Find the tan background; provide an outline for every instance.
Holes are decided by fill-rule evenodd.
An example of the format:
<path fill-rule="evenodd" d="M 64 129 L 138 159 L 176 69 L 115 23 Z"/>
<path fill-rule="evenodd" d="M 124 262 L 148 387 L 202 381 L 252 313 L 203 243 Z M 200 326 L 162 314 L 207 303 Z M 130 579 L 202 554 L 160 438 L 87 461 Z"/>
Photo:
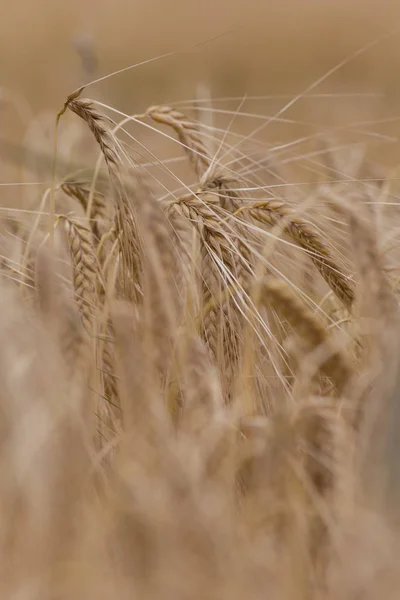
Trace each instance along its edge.
<path fill-rule="evenodd" d="M 129 103 L 146 95 L 146 87 L 153 87 L 155 95 L 170 96 L 193 84 L 195 79 L 209 73 L 218 88 L 235 88 L 242 92 L 246 83 L 252 89 L 287 88 L 294 84 L 308 82 L 353 50 L 400 23 L 400 2 L 387 0 L 81 0 L 16 0 L 2 3 L 2 17 L 0 23 L 1 84 L 22 91 L 35 106 L 54 106 L 81 79 L 80 64 L 73 40 L 80 35 L 91 35 L 98 58 L 101 74 L 117 68 L 233 30 L 231 34 L 209 44 L 108 81 L 100 90 L 106 95 L 123 88 Z M 400 39 L 400 34 L 381 44 L 358 59 L 340 73 L 346 83 L 362 83 L 379 85 L 392 92 L 399 90 Z"/>
<path fill-rule="evenodd" d="M 75 40 L 84 37 L 91 39 L 98 65 L 97 76 L 172 50 L 178 50 L 229 31 L 229 33 L 211 42 L 109 79 L 91 88 L 87 94 L 130 112 L 140 111 L 149 104 L 166 102 L 194 96 L 196 83 L 207 80 L 215 97 L 225 95 L 298 93 L 353 51 L 400 24 L 400 2 L 392 0 L 71 0 L 16 0 L 8 2 L 3 1 L 0 25 L 0 87 L 22 95 L 35 112 L 58 110 L 69 92 L 92 76 L 84 73 Z M 397 116 L 400 96 L 400 33 L 383 41 L 348 64 L 315 91 L 362 91 L 381 92 L 386 96 L 380 99 L 314 100 L 303 101 L 285 113 L 286 117 L 306 120 L 350 122 L 357 120 Z M 0 123 L 3 135 L 22 134 L 21 115 L 0 103 Z M 375 131 L 396 136 L 398 121 L 394 120 L 389 123 L 368 126 Z M 282 99 L 267 106 L 248 106 L 249 110 L 272 113 L 283 105 Z M 392 150 L 379 150 L 381 156 L 392 154 Z"/>

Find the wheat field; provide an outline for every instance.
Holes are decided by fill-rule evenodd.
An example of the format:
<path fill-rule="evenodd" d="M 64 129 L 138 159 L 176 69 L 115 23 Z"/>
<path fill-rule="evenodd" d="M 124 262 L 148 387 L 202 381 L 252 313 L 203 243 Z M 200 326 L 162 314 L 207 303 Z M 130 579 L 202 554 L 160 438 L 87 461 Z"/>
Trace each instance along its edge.
<path fill-rule="evenodd" d="M 400 590 L 398 508 L 400 485 L 400 281 L 398 159 L 396 84 L 384 75 L 397 60 L 398 33 L 364 30 L 339 42 L 328 65 L 312 63 L 310 49 L 303 48 L 304 72 L 290 71 L 280 94 L 276 75 L 269 88 L 260 81 L 262 47 L 253 40 L 259 62 L 246 74 L 251 57 L 229 45 L 212 69 L 190 67 L 190 57 L 179 64 L 179 52 L 156 48 L 146 56 L 142 79 L 125 63 L 102 62 L 88 39 L 79 41 L 80 72 L 59 68 L 54 81 L 30 83 L 23 70 L 5 68 L 0 110 L 15 111 L 0 135 L 0 385 L 0 599 L 21 600 L 201 599 L 352 600 L 397 599 Z M 192 43 L 187 31 L 179 43 L 207 61 L 214 43 L 223 43 L 216 3 L 215 31 Z M 164 61 L 178 61 L 182 81 L 176 82 L 171 66 L 162 74 Z M 63 18 L 64 8 L 53 8 L 41 25 Z M 132 82 L 148 84 L 132 103 Z M 240 3 L 234 1 L 230 18 L 240 15 Z M 363 20 L 371 25 L 375 10 L 370 7 Z M 309 24 L 313 2 L 303 2 Z M 290 33 L 282 28 L 274 32 L 275 41 Z M 90 22 L 90 1 L 81 8 Z M 274 17 L 286 23 L 283 7 Z M 241 40 L 250 37 L 244 23 Z M 377 77 L 374 62 L 383 68 Z"/>

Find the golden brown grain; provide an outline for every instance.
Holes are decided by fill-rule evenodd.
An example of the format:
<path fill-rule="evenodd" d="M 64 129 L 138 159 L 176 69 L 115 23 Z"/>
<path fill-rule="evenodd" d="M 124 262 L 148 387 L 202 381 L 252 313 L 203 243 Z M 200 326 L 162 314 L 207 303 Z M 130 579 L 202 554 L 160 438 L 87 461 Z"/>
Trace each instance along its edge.
<path fill-rule="evenodd" d="M 66 107 L 76 114 L 87 123 L 95 138 L 103 154 L 108 169 L 116 200 L 116 226 L 125 263 L 128 271 L 133 277 L 136 282 L 139 276 L 137 230 L 132 207 L 128 196 L 126 179 L 122 175 L 123 166 L 119 156 L 116 140 L 105 124 L 105 117 L 96 109 L 91 100 L 73 97 L 67 100 Z"/>
<path fill-rule="evenodd" d="M 284 220 L 283 230 L 297 243 L 306 250 L 310 258 L 339 299 L 350 309 L 354 299 L 354 293 L 350 283 L 345 277 L 331 256 L 329 251 L 318 234 L 312 228 L 312 227 L 291 213 L 290 209 L 282 202 L 278 201 L 268 201 L 264 202 L 258 202 L 252 205 L 246 207 L 252 217 L 258 221 L 267 225 L 274 226 L 279 225 L 280 220 Z"/>
<path fill-rule="evenodd" d="M 281 316 L 286 319 L 306 344 L 305 348 L 309 351 L 319 347 L 328 351 L 328 357 L 321 363 L 321 368 L 336 386 L 339 392 L 343 392 L 351 377 L 352 370 L 348 360 L 342 352 L 334 347 L 329 337 L 326 327 L 319 320 L 316 315 L 305 306 L 288 286 L 281 281 L 271 278 L 266 278 L 262 287 L 263 299 L 265 303 L 270 303 Z"/>
<path fill-rule="evenodd" d="M 206 147 L 203 142 L 200 134 L 198 125 L 179 111 L 169 106 L 153 106 L 148 109 L 146 113 L 156 122 L 172 127 L 177 134 L 178 138 L 189 158 L 199 179 L 200 179 L 210 165 L 211 158 Z"/>
<path fill-rule="evenodd" d="M 68 238 L 73 270 L 73 279 L 76 303 L 79 309 L 83 325 L 87 332 L 91 334 L 93 327 L 93 323 L 96 307 L 96 298 L 97 268 L 91 232 L 78 221 L 65 217 L 63 220 Z"/>
<path fill-rule="evenodd" d="M 110 211 L 106 203 L 105 197 L 96 191 L 93 196 L 93 200 L 91 206 L 90 214 L 88 215 L 91 229 L 96 240 L 100 241 L 102 237 L 109 229 L 109 222 Z M 69 196 L 76 199 L 81 205 L 83 209 L 87 212 L 89 206 L 91 190 L 78 183 L 66 183 L 61 185 L 61 189 Z"/>

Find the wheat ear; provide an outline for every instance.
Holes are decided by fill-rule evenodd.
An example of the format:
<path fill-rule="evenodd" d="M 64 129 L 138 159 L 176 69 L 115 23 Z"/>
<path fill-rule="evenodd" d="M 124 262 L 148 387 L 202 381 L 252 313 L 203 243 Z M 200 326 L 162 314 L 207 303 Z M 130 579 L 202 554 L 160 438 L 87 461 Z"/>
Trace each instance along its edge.
<path fill-rule="evenodd" d="M 224 230 L 223 224 L 228 215 L 221 208 L 217 194 L 203 193 L 198 196 L 192 195 L 184 196 L 176 203 L 171 206 L 185 217 L 197 229 L 201 242 L 203 301 L 203 333 L 213 356 L 216 359 L 228 387 L 232 381 L 239 355 L 239 340 L 240 318 L 232 297 L 240 283 L 242 268 L 242 257 L 230 235 Z"/>
<path fill-rule="evenodd" d="M 73 281 L 76 301 L 82 321 L 82 323 L 88 332 L 92 332 L 93 322 L 93 314 L 96 304 L 97 263 L 96 262 L 91 232 L 87 228 L 77 221 L 66 217 L 62 217 L 68 237 L 69 243 L 69 247 L 73 270 Z"/>
<path fill-rule="evenodd" d="M 360 339 L 363 352 L 361 359 L 366 373 L 368 385 L 362 390 L 358 399 L 354 416 L 355 425 L 358 426 L 362 423 L 375 421 L 373 425 L 375 429 L 374 436 L 378 445 L 378 439 L 388 438 L 386 431 L 383 435 L 379 430 L 389 413 L 391 422 L 398 424 L 398 392 L 400 363 L 399 347 L 400 316 L 398 300 L 393 292 L 389 281 L 386 275 L 384 258 L 379 249 L 374 228 L 367 220 L 354 213 L 350 218 L 350 227 L 358 280 L 356 311 L 360 328 Z M 371 448 L 373 454 L 377 450 Z"/>
<path fill-rule="evenodd" d="M 243 203 L 243 199 L 237 189 L 240 185 L 238 179 L 226 175 L 218 169 L 212 166 L 201 180 L 199 189 L 196 196 L 206 203 L 215 204 L 215 198 L 217 198 L 222 209 L 230 213 L 237 211 Z M 238 248 L 238 255 L 239 259 L 236 260 L 237 276 L 240 283 L 245 289 L 249 288 L 253 259 L 252 254 L 248 240 L 248 231 L 242 223 L 240 219 L 236 218 L 234 222 L 231 221 L 231 226 L 234 231 L 234 238 L 230 241 Z"/>
<path fill-rule="evenodd" d="M 328 398 L 318 398 L 302 403 L 295 412 L 292 424 L 294 436 L 297 440 L 300 447 L 304 473 L 312 487 L 313 493 L 318 495 L 320 499 L 329 509 L 334 519 L 339 516 L 343 501 L 349 492 L 346 474 L 351 468 L 351 444 L 352 440 L 351 431 L 348 424 L 338 412 L 337 404 Z M 326 521 L 316 507 L 315 502 L 311 501 L 308 508 L 308 543 L 310 555 L 313 563 L 321 575 L 325 571 L 330 532 Z"/>
<path fill-rule="evenodd" d="M 93 199 L 89 216 L 91 229 L 96 240 L 99 241 L 102 237 L 110 228 L 108 225 L 109 217 L 109 211 L 104 196 L 98 192 L 93 193 Z M 79 183 L 65 183 L 61 185 L 61 187 L 65 194 L 72 198 L 78 200 L 84 210 L 87 211 L 90 199 L 90 189 Z"/>
<path fill-rule="evenodd" d="M 242 260 L 241 255 L 235 251 L 235 245 L 231 239 L 231 235 L 226 232 L 223 227 L 224 223 L 227 219 L 227 214 L 223 211 L 219 205 L 219 200 L 217 194 L 209 194 L 200 193 L 182 196 L 178 201 L 172 204 L 170 210 L 173 209 L 186 218 L 197 230 L 209 249 L 214 252 L 222 261 L 234 278 L 237 274 L 237 270 L 241 268 L 239 264 Z"/>
<path fill-rule="evenodd" d="M 300 336 L 309 351 L 324 346 L 329 350 L 329 356 L 321 365 L 322 372 L 332 380 L 338 390 L 342 391 L 349 382 L 352 375 L 352 370 L 347 359 L 341 351 L 335 347 L 324 325 L 317 319 L 316 315 L 307 308 L 292 291 L 290 287 L 280 280 L 268 277 L 263 281 L 262 292 L 262 299 L 264 303 L 272 305 L 276 312 L 286 319 L 293 328 Z"/>
<path fill-rule="evenodd" d="M 191 120 L 185 115 L 177 110 L 169 106 L 152 106 L 147 110 L 146 114 L 156 122 L 172 127 L 178 136 L 180 142 L 188 155 L 190 162 L 191 162 L 198 177 L 201 178 L 208 168 L 210 164 L 211 160 L 208 150 L 204 144 L 197 123 Z"/>
<path fill-rule="evenodd" d="M 241 205 L 241 198 L 239 193 L 236 188 L 240 187 L 238 179 L 227 175 L 213 168 L 210 168 L 200 182 L 200 188 L 199 193 L 204 192 L 212 192 L 217 194 L 219 198 L 221 207 L 226 210 L 232 212 L 238 209 Z"/>
<path fill-rule="evenodd" d="M 354 300 L 354 292 L 352 288 L 338 266 L 337 266 L 330 253 L 318 234 L 314 231 L 312 227 L 294 215 L 292 210 L 287 207 L 283 202 L 273 200 L 269 201 L 258 202 L 245 207 L 245 208 L 254 219 L 264 224 L 271 226 L 279 226 L 281 220 L 284 220 L 284 231 L 299 245 L 307 252 L 316 267 L 338 298 L 350 309 Z"/>
<path fill-rule="evenodd" d="M 160 373 L 165 373 L 165 368 L 171 360 L 171 349 L 173 340 L 179 320 L 179 307 L 181 303 L 180 293 L 175 278 L 180 278 L 180 263 L 174 243 L 174 231 L 161 206 L 156 200 L 147 180 L 138 176 L 133 184 L 133 200 L 140 232 L 143 291 L 143 300 L 142 307 L 145 327 L 150 353 Z"/>
<path fill-rule="evenodd" d="M 106 127 L 104 115 L 97 110 L 91 100 L 78 98 L 76 94 L 68 99 L 65 106 L 86 122 L 93 134 L 103 154 L 115 193 L 117 202 L 116 221 L 116 226 L 119 236 L 122 254 L 127 268 L 137 281 L 139 270 L 138 262 L 139 250 L 137 236 L 137 229 L 134 216 L 124 180 L 121 174 L 122 164 L 118 156 L 116 140 L 110 130 Z"/>

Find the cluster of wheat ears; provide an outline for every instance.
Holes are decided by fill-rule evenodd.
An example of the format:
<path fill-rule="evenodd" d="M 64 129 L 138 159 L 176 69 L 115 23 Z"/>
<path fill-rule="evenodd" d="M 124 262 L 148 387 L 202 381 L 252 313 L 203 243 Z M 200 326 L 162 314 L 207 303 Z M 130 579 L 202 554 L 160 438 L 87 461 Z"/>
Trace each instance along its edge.
<path fill-rule="evenodd" d="M 70 95 L 58 117 L 59 131 L 66 117 L 81 124 L 89 144 L 88 127 L 100 151 L 94 172 L 78 171 L 58 179 L 56 154 L 53 180 L 27 218 L 3 218 L 0 306 L 0 440 L 0 598 L 130 598 L 198 598 L 354 599 L 398 598 L 396 511 L 396 448 L 400 329 L 398 304 L 397 203 L 389 178 L 360 160 L 346 161 L 329 145 L 310 154 L 309 171 L 316 173 L 317 158 L 324 157 L 324 181 L 311 185 L 289 185 L 283 168 L 290 160 L 249 137 L 209 123 L 199 110 L 186 112 L 175 106 L 155 106 L 116 124 L 98 102 L 83 97 L 82 90 Z M 130 136 L 127 126 L 143 127 L 169 144 L 179 143 L 180 157 L 162 160 Z M 183 165 L 185 176 L 176 175 L 174 169 Z"/>

